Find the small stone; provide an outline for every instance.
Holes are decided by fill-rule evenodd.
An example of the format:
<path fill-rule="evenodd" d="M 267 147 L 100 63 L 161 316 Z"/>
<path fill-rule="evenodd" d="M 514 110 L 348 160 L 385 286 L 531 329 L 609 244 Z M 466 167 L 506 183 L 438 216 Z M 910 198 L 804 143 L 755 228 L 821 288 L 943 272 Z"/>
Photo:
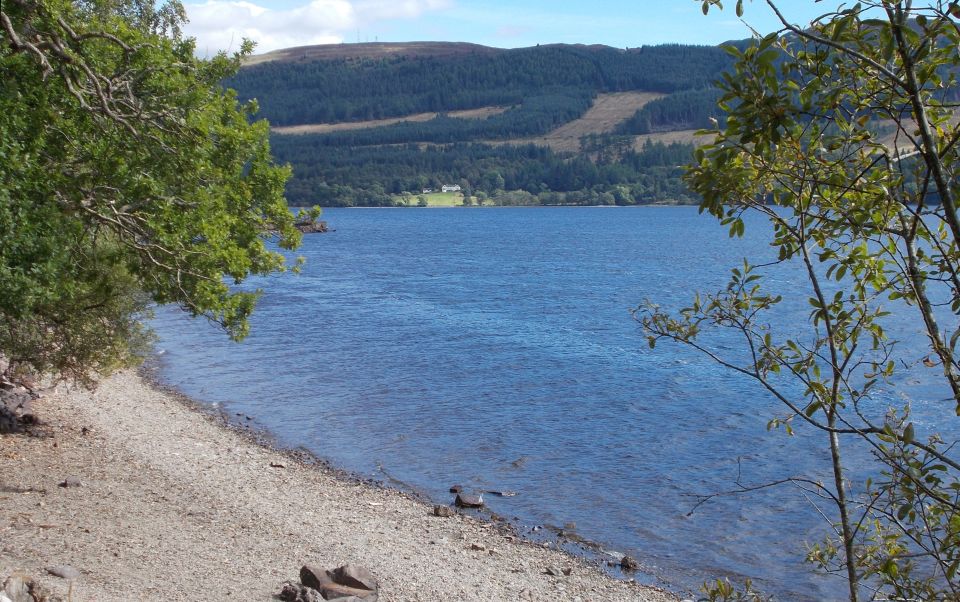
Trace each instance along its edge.
<path fill-rule="evenodd" d="M 476 508 L 484 506 L 482 495 L 477 495 L 462 493 L 463 492 L 457 494 L 455 501 L 456 505 L 462 507 Z"/>
<path fill-rule="evenodd" d="M 5 594 L 6 599 L 12 602 L 33 602 L 33 597 L 29 594 L 34 581 L 26 576 L 16 574 L 11 576 L 4 582 L 1 594 Z"/>
<path fill-rule="evenodd" d="M 81 487 L 82 483 L 80 479 L 73 476 L 69 476 L 63 481 L 59 485 L 60 487 L 65 488 L 70 488 Z"/>
<path fill-rule="evenodd" d="M 562 576 L 562 572 L 556 567 L 552 566 L 548 566 L 545 570 L 546 574 L 557 577 Z"/>
<path fill-rule="evenodd" d="M 448 506 L 442 505 L 435 505 L 433 508 L 433 515 L 440 517 L 451 517 L 454 513 L 453 509 Z"/>
<path fill-rule="evenodd" d="M 628 555 L 624 555 L 620 562 L 620 567 L 624 570 L 631 571 L 635 571 L 640 569 L 640 565 L 638 561 Z"/>
<path fill-rule="evenodd" d="M 484 545 L 476 543 L 472 543 L 474 544 L 471 544 L 471 550 L 478 551 L 484 551 L 487 549 Z"/>
<path fill-rule="evenodd" d="M 271 462 L 269 467 L 276 468 L 286 468 L 285 464 L 284 464 L 280 462 Z"/>
<path fill-rule="evenodd" d="M 566 567 L 562 569 L 562 573 L 566 576 L 570 576 L 574 570 L 570 567 Z"/>
<path fill-rule="evenodd" d="M 280 599 L 286 602 L 323 602 L 323 598 L 317 590 L 303 585 L 288 581 L 283 584 L 282 589 L 279 595 Z"/>
<path fill-rule="evenodd" d="M 74 580 L 80 577 L 81 573 L 76 569 L 69 565 L 58 565 L 47 569 L 49 574 L 68 580 Z"/>
<path fill-rule="evenodd" d="M 461 485 L 454 485 L 449 488 L 449 492 L 452 493 L 459 493 L 463 491 L 463 489 Z"/>

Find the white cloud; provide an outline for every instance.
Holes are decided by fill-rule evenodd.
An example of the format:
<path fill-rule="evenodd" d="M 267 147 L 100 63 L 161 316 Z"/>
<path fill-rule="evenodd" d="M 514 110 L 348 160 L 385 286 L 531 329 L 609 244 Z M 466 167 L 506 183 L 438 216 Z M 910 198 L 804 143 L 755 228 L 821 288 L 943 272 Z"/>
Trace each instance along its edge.
<path fill-rule="evenodd" d="M 446 0 L 358 0 L 355 4 L 357 14 L 367 22 L 389 19 L 410 18 L 416 18 L 427 12 L 444 9 L 450 6 L 450 2 Z"/>
<path fill-rule="evenodd" d="M 317 0 L 287 9 L 272 9 L 250 2 L 239 0 L 207 0 L 206 4 L 186 4 L 189 22 L 185 28 L 186 34 L 197 38 L 197 53 L 209 55 L 219 50 L 237 51 L 243 37 L 257 41 L 256 52 L 260 53 L 281 48 L 315 44 L 340 43 L 358 28 L 380 22 L 398 19 L 414 19 L 426 13 L 449 7 L 449 0 Z"/>

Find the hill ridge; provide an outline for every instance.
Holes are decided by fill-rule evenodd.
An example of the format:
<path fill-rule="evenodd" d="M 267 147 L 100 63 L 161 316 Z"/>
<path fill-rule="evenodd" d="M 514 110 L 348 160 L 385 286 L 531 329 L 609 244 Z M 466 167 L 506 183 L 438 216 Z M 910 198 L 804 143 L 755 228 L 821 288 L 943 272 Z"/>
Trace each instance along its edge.
<path fill-rule="evenodd" d="M 285 48 L 249 56 L 243 62 L 244 67 L 271 62 L 308 62 L 318 60 L 326 60 L 362 58 L 378 58 L 401 55 L 413 57 L 439 57 L 478 53 L 494 53 L 508 51 L 506 49 L 465 42 L 421 41 L 395 43 L 385 42 L 371 42 L 307 45 Z"/>

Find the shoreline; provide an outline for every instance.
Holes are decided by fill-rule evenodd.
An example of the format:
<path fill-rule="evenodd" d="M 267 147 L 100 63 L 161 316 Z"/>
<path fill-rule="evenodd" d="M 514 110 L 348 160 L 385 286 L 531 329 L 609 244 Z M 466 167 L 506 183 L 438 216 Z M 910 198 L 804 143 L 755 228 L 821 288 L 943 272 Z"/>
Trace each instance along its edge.
<path fill-rule="evenodd" d="M 494 205 L 496 204 L 478 206 L 474 205 L 469 206 L 457 205 L 437 205 L 422 207 L 414 205 L 404 206 L 339 206 L 321 207 L 325 211 L 331 209 L 447 209 L 480 209 L 503 208 L 604 208 L 623 209 L 647 207 L 699 207 L 699 203 L 674 203 L 666 202 L 659 202 L 625 205 L 609 205 L 593 204 L 589 205 L 571 204 L 542 204 L 520 205 Z M 304 208 L 291 206 L 290 210 Z"/>
<path fill-rule="evenodd" d="M 584 558 L 528 541 L 496 522 L 459 513 L 449 518 L 433 516 L 431 505 L 413 495 L 338 469 L 304 449 L 280 450 L 268 431 L 236 425 L 227 412 L 197 402 L 134 371 L 123 371 L 103 380 L 95 392 L 59 389 L 34 404 L 44 426 L 41 434 L 0 435 L 0 515 L 11 518 L 0 522 L 0 581 L 15 571 L 33 577 L 53 593 L 65 596 L 72 584 L 71 600 L 271 600 L 305 563 L 330 568 L 351 562 L 365 566 L 380 580 L 380 600 L 620 600 L 667 602 L 678 598 L 657 588 L 615 579 Z M 82 575 L 71 583 L 47 573 L 48 567 L 70 564 Z M 80 480 L 80 487 L 58 487 L 68 476 Z M 550 568 L 572 569 L 569 576 L 547 575 Z"/>
<path fill-rule="evenodd" d="M 301 445 L 291 447 L 281 444 L 273 431 L 243 413 L 233 412 L 219 404 L 200 401 L 162 381 L 160 374 L 162 368 L 160 356 L 152 355 L 135 372 L 150 387 L 178 401 L 188 409 L 207 417 L 223 428 L 231 431 L 253 444 L 293 458 L 297 461 L 323 471 L 349 484 L 393 491 L 423 505 L 430 511 L 438 502 L 426 492 L 390 474 L 382 465 L 378 465 L 380 477 L 360 473 L 339 467 L 332 461 Z M 665 584 L 664 580 L 642 565 L 634 571 L 626 571 L 619 563 L 623 553 L 609 551 L 603 543 L 580 537 L 577 533 L 556 525 L 546 524 L 531 526 L 521 524 L 517 516 L 512 520 L 491 510 L 488 505 L 481 508 L 453 508 L 466 517 L 486 523 L 504 535 L 541 547 L 547 546 L 585 562 L 616 581 L 636 581 L 642 586 L 660 590 L 679 596 L 676 592 L 657 585 L 658 581 Z M 455 494 L 451 491 L 449 498 L 451 508 Z"/>

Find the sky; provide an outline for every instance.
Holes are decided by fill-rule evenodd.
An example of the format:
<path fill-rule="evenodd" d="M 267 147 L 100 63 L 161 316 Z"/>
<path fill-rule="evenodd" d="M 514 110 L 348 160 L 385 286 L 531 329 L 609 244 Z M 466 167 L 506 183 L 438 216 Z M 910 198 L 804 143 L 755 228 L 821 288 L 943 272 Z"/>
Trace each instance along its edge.
<path fill-rule="evenodd" d="M 750 26 L 765 34 L 778 28 L 778 23 L 764 0 L 745 0 L 743 20 L 737 18 L 734 12 L 735 0 L 726 0 L 724 11 L 713 9 L 704 17 L 699 0 L 482 0 L 205 0 L 184 2 L 190 21 L 185 32 L 197 39 L 197 53 L 208 56 L 220 50 L 236 51 L 244 37 L 257 41 L 256 53 L 302 45 L 367 42 L 444 41 L 467 42 L 502 48 L 517 48 L 552 43 L 602 44 L 622 48 L 666 43 L 713 44 L 751 36 Z M 825 11 L 825 4 L 809 0 L 781 0 L 776 3 L 791 21 L 804 26 Z"/>

